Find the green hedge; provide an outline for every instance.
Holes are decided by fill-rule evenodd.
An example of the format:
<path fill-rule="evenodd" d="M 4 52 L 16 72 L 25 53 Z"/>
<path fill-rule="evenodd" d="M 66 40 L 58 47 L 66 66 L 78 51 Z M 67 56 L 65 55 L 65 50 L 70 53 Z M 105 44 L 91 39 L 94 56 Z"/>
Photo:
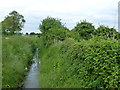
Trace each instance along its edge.
<path fill-rule="evenodd" d="M 71 88 L 118 88 L 119 76 L 119 63 L 120 51 L 118 51 L 118 41 L 113 39 L 105 40 L 99 40 L 94 38 L 89 40 L 83 40 L 80 42 L 75 42 L 74 39 L 70 38 L 69 38 L 62 42 L 63 43 L 52 45 L 48 50 L 47 48 L 47 52 L 43 54 L 43 57 L 41 58 L 42 64 L 41 63 L 42 70 L 40 71 L 44 70 L 44 74 L 45 76 L 46 77 L 42 76 L 41 82 L 45 80 L 44 78 L 47 77 L 47 78 L 49 85 L 45 85 L 44 81 L 42 84 L 42 87 L 52 87 Z M 45 63 L 49 69 L 47 73 L 44 64 L 45 66 Z M 42 71 L 41 74 L 43 74 Z"/>

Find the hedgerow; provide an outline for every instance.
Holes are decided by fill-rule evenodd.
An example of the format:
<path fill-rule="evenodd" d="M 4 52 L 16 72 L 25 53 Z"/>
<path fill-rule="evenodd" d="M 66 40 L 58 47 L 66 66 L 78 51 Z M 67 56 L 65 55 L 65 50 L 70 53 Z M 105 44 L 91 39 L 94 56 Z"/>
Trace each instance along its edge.
<path fill-rule="evenodd" d="M 40 26 L 41 27 L 47 26 L 51 27 L 49 29 L 45 28 L 41 28 L 39 29 L 44 31 L 41 35 L 41 51 L 40 55 L 41 59 L 41 69 L 40 76 L 41 87 L 60 88 L 111 88 L 118 88 L 119 86 L 119 80 L 120 76 L 119 71 L 120 61 L 119 59 L 120 55 L 119 44 L 118 40 L 120 39 L 120 33 L 115 30 L 117 29 L 107 27 L 103 25 L 99 26 L 96 30 L 95 28 L 92 24 L 92 23 L 86 21 L 78 22 L 76 26 L 70 31 L 62 25 L 61 24 L 61 29 L 58 24 L 54 21 L 52 21 L 56 24 L 55 28 L 52 24 L 49 25 L 42 22 Z M 48 22 L 50 18 L 48 18 L 44 21 Z"/>
<path fill-rule="evenodd" d="M 118 88 L 119 86 L 118 81 L 119 83 L 119 63 L 120 51 L 118 51 L 118 41 L 114 39 L 104 40 L 97 41 L 96 39 L 92 39 L 85 41 L 87 40 L 82 40 L 81 42 L 77 42 L 73 40 L 75 39 L 69 38 L 59 44 L 51 46 L 48 50 L 48 54 L 44 54 L 47 60 L 51 66 L 50 71 L 49 73 L 45 72 L 50 76 L 51 72 L 52 73 L 51 77 L 52 83 L 51 81 L 50 86 L 56 87 L 69 88 Z M 56 48 L 58 50 L 55 52 Z M 54 51 L 55 53 L 51 55 Z"/>

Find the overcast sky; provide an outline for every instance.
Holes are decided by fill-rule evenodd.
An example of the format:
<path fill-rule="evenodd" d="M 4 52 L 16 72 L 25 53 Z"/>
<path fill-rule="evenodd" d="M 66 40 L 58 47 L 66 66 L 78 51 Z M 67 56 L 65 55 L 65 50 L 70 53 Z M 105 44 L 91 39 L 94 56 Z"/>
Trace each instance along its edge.
<path fill-rule="evenodd" d="M 47 18 L 45 17 L 50 16 L 52 17 L 61 19 L 61 21 L 67 28 L 72 29 L 76 24 L 78 22 L 81 20 L 85 20 L 85 19 L 90 22 L 97 27 L 100 25 L 105 25 L 111 27 L 115 27 L 117 30 L 118 26 L 117 27 L 118 19 L 118 1 L 120 0 L 0 0 L 0 21 L 4 20 L 5 16 L 7 16 L 11 11 L 15 10 L 19 13 L 23 15 L 26 21 L 24 28 L 24 29 L 21 31 L 25 33 L 28 32 L 39 32 L 38 27 L 42 19 Z"/>

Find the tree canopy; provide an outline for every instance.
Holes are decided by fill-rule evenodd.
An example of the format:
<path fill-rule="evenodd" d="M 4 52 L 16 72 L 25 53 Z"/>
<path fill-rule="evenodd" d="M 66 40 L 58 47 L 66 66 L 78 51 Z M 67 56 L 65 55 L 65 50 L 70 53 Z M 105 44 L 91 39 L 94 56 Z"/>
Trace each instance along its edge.
<path fill-rule="evenodd" d="M 117 30 L 113 28 L 109 28 L 108 26 L 101 25 L 96 29 L 95 34 L 97 36 L 101 36 L 107 39 L 108 38 L 112 38 L 116 39 L 120 38 L 120 34 L 116 31 Z"/>
<path fill-rule="evenodd" d="M 84 39 L 88 39 L 92 37 L 91 34 L 95 31 L 95 27 L 91 24 L 93 23 L 88 22 L 85 20 L 82 21 L 77 23 L 78 24 L 74 27 L 73 31 L 75 31 L 79 33 L 80 37 Z"/>
<path fill-rule="evenodd" d="M 67 38 L 67 33 L 70 31 L 61 23 L 60 19 L 52 18 L 53 17 L 48 17 L 42 20 L 40 26 L 39 24 L 39 28 L 42 33 L 41 37 L 43 38 L 43 43 L 45 47 L 47 47 L 54 43 L 57 43 L 61 41 L 65 40 L 66 36 Z"/>
<path fill-rule="evenodd" d="M 48 16 L 48 17 L 42 20 L 40 25 L 39 26 L 40 31 L 43 33 L 47 31 L 52 28 L 60 28 L 65 26 L 63 25 L 62 24 L 59 19 L 53 18 Z"/>
<path fill-rule="evenodd" d="M 4 17 L 6 18 L 2 21 L 2 30 L 3 34 L 11 34 L 12 35 L 19 32 L 20 31 L 21 31 L 24 26 L 25 21 L 24 16 L 20 14 L 16 11 L 11 11 L 13 12 L 10 12 L 8 16 Z"/>

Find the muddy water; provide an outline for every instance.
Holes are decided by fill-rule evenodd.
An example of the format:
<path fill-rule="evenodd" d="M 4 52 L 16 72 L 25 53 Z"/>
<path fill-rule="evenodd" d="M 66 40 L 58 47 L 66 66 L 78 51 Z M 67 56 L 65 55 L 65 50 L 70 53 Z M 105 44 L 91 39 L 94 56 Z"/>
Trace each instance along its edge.
<path fill-rule="evenodd" d="M 38 72 L 39 74 L 39 65 L 40 61 L 39 63 L 38 53 L 38 49 L 37 47 L 34 57 L 33 55 L 33 60 L 34 62 L 31 66 L 27 76 L 26 77 L 25 84 L 24 82 L 23 88 L 40 88 L 39 83 Z"/>

